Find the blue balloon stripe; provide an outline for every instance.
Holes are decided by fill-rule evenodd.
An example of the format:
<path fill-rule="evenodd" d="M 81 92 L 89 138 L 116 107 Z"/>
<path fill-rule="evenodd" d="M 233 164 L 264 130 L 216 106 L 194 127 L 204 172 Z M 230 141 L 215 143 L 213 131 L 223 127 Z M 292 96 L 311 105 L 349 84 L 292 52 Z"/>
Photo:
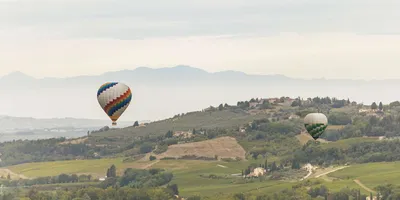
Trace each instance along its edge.
<path fill-rule="evenodd" d="M 98 96 L 103 92 L 108 89 L 118 84 L 117 82 L 112 82 L 110 83 L 105 84 L 101 87 L 100 87 L 97 93 L 97 97 Z"/>
<path fill-rule="evenodd" d="M 128 104 L 129 104 L 132 98 L 132 94 L 129 95 L 129 96 L 120 103 L 111 108 L 107 114 L 111 117 L 112 115 L 120 109 L 127 105 Z"/>

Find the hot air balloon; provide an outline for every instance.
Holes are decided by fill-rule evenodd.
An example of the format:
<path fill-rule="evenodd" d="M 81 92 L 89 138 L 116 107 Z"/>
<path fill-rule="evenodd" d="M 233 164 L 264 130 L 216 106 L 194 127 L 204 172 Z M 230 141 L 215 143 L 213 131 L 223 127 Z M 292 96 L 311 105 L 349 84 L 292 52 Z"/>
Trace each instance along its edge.
<path fill-rule="evenodd" d="M 132 98 L 132 94 L 130 88 L 126 85 L 122 83 L 116 82 L 106 82 L 98 89 L 97 96 L 98 101 L 101 107 L 109 117 L 112 121 L 112 125 L 117 125 L 116 121 L 118 120 L 121 115 L 122 115 L 129 105 Z"/>
<path fill-rule="evenodd" d="M 307 131 L 314 139 L 315 140 L 319 138 L 324 132 L 328 125 L 328 121 L 326 116 L 324 114 L 320 113 L 309 113 L 304 119 L 304 124 Z"/>

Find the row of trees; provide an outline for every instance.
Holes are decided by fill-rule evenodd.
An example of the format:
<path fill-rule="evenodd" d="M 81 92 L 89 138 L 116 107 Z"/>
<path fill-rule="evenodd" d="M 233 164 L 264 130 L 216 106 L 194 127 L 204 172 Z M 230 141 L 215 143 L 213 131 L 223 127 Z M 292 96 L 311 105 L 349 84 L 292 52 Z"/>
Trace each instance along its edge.
<path fill-rule="evenodd" d="M 26 186 L 41 185 L 49 184 L 70 183 L 75 183 L 82 182 L 80 183 L 99 181 L 96 179 L 92 179 L 94 178 L 90 175 L 84 175 L 84 174 L 77 176 L 79 175 L 74 174 L 70 175 L 66 174 L 61 174 L 57 176 L 38 177 L 33 179 L 8 180 L 1 180 L 0 183 L 8 187 Z"/>
<path fill-rule="evenodd" d="M 42 192 L 35 189 L 30 190 L 27 196 L 30 200 L 72 200 L 70 199 L 79 200 L 115 200 L 119 199 L 134 200 L 169 200 L 174 199 L 176 186 L 174 187 L 169 186 L 165 188 L 160 187 L 154 188 L 143 188 L 139 189 L 130 187 L 110 188 L 105 189 L 93 187 L 69 190 L 69 191 L 46 192 Z M 10 198 L 6 200 L 11 200 L 15 198 Z"/>
<path fill-rule="evenodd" d="M 173 174 L 169 172 L 164 171 L 163 169 L 152 169 L 148 170 L 136 169 L 129 168 L 125 170 L 122 176 L 117 176 L 116 169 L 115 165 L 112 165 L 107 171 L 107 179 L 100 184 L 101 187 L 106 188 L 111 187 L 115 188 L 127 186 L 135 188 L 154 187 L 158 187 L 166 184 L 170 182 L 173 178 Z"/>
<path fill-rule="evenodd" d="M 301 103 L 305 100 L 303 100 L 299 97 L 292 102 L 291 106 L 294 107 L 300 106 L 301 107 L 310 107 L 322 105 L 327 105 L 333 108 L 340 108 L 351 104 L 353 105 L 357 105 L 357 103 L 355 102 L 350 102 L 350 100 L 349 99 L 345 100 L 345 99 L 340 100 L 336 98 L 325 97 L 319 98 L 321 97 L 308 98 L 305 104 Z"/>
<path fill-rule="evenodd" d="M 378 109 L 381 111 L 383 110 L 383 106 L 382 102 L 379 103 L 379 107 L 376 103 L 377 102 L 373 102 L 371 105 L 371 109 L 375 110 Z"/>
<path fill-rule="evenodd" d="M 367 198 L 372 199 L 376 196 L 377 200 L 393 200 L 400 199 L 400 193 L 396 192 L 394 185 L 385 185 L 376 187 L 375 190 L 379 193 L 376 195 L 371 194 L 369 195 L 361 194 L 360 189 L 343 188 L 342 190 L 335 192 L 331 191 L 325 186 L 318 181 L 313 182 L 309 181 L 305 181 L 289 188 L 271 193 L 262 194 L 249 192 L 245 193 L 237 193 L 226 195 L 216 195 L 212 197 L 203 198 L 200 196 L 190 196 L 184 199 L 191 200 L 200 200 L 204 199 L 215 200 L 219 199 L 234 200 L 250 200 L 254 199 L 259 200 L 287 200 L 291 199 L 340 200 L 347 200 L 351 199 L 356 200 L 366 200 Z M 138 189 L 129 187 L 111 188 L 107 188 L 105 189 L 92 187 L 68 190 L 68 191 L 61 190 L 56 192 L 41 192 L 34 188 L 29 191 L 27 197 L 32 200 L 68 200 L 72 199 L 77 200 L 109 200 L 114 199 L 139 200 L 169 200 L 176 199 L 174 195 L 179 195 L 179 193 L 177 185 L 167 185 L 167 187 L 145 188 Z M 13 200 L 16 196 L 12 194 L 8 194 L 0 196 L 0 200 Z"/>

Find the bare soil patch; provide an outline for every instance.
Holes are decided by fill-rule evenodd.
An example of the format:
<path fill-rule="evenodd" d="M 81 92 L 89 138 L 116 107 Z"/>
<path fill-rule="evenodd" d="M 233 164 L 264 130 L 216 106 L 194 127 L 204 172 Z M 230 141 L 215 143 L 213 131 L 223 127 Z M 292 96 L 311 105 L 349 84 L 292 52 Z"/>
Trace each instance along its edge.
<path fill-rule="evenodd" d="M 241 145 L 239 145 L 236 139 L 231 137 L 222 137 L 210 140 L 198 142 L 182 144 L 178 144 L 169 146 L 167 151 L 159 155 L 156 155 L 157 159 L 160 159 L 166 157 L 170 157 L 179 158 L 183 156 L 194 155 L 198 157 L 205 157 L 214 158 L 216 154 L 220 158 L 234 158 L 238 157 L 244 160 L 246 152 Z"/>

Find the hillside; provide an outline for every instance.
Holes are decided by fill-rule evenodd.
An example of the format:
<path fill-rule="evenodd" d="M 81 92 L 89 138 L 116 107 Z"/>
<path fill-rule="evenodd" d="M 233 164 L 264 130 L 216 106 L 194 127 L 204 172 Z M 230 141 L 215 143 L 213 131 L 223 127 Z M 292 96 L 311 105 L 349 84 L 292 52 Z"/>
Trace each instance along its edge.
<path fill-rule="evenodd" d="M 216 155 L 218 159 L 225 158 L 229 158 L 234 159 L 239 158 L 242 160 L 246 159 L 245 155 L 246 151 L 237 142 L 235 138 L 229 137 L 221 137 L 214 139 L 205 141 L 189 143 L 185 144 L 178 144 L 169 146 L 167 151 L 163 153 L 155 156 L 159 159 L 167 157 L 170 158 L 179 158 L 185 156 L 189 156 L 193 155 L 199 157 L 215 158 Z"/>
<path fill-rule="evenodd" d="M 141 136 L 157 136 L 164 135 L 168 130 L 175 131 L 189 131 L 193 129 L 197 129 L 230 128 L 251 122 L 255 120 L 264 118 L 269 116 L 264 113 L 253 115 L 240 109 L 234 110 L 228 110 L 209 112 L 193 112 L 171 118 L 150 123 L 145 127 L 129 127 L 121 129 L 107 131 L 93 134 L 92 140 L 104 137 L 119 139 L 123 138 L 122 142 L 126 142 L 126 139 Z"/>
<path fill-rule="evenodd" d="M 400 130 L 399 122 L 400 104 L 395 102 L 385 106 L 383 111 L 372 110 L 365 106 L 346 100 L 315 97 L 305 100 L 282 98 L 273 101 L 262 99 L 253 99 L 239 102 L 235 105 L 221 105 L 205 109 L 200 112 L 183 113 L 164 120 L 149 123 L 143 126 L 114 129 L 104 129 L 92 132 L 90 136 L 68 140 L 62 139 L 11 142 L 0 145 L 2 170 L 3 174 L 10 172 L 11 178 L 28 177 L 31 181 L 18 180 L 20 184 L 31 185 L 37 182 L 47 188 L 53 188 L 47 183 L 60 184 L 56 178 L 43 182 L 44 177 L 71 177 L 63 187 L 68 187 L 91 184 L 96 185 L 96 180 L 88 180 L 85 176 L 90 175 L 94 178 L 102 178 L 112 165 L 116 165 L 116 176 L 125 176 L 127 170 L 148 170 L 151 175 L 158 167 L 173 175 L 169 184 L 177 184 L 181 195 L 185 197 L 196 195 L 209 198 L 229 199 L 231 191 L 254 197 L 267 194 L 284 196 L 275 199 L 287 199 L 294 194 L 285 192 L 285 188 L 292 188 L 306 196 L 323 197 L 326 193 L 315 194 L 310 190 L 327 191 L 339 195 L 351 195 L 357 193 L 368 195 L 370 191 L 377 192 L 376 186 L 384 185 L 386 180 L 394 184 L 398 184 L 382 171 L 368 171 L 369 166 L 380 166 L 374 162 L 386 162 L 400 161 L 399 150 L 400 140 L 396 139 Z M 316 112 L 316 106 L 327 115 L 330 127 L 316 142 L 304 131 L 303 118 L 307 113 Z M 339 174 L 363 166 L 360 171 L 366 171 L 368 177 L 360 174 L 346 179 Z M 266 169 L 266 174 L 258 178 L 243 178 L 242 174 L 249 177 L 256 168 Z M 124 180 L 119 178 L 97 183 L 102 186 L 110 181 L 119 181 Z M 70 181 L 78 176 L 82 180 L 78 183 Z M 317 169 L 309 171 L 304 166 L 311 166 Z"/>

